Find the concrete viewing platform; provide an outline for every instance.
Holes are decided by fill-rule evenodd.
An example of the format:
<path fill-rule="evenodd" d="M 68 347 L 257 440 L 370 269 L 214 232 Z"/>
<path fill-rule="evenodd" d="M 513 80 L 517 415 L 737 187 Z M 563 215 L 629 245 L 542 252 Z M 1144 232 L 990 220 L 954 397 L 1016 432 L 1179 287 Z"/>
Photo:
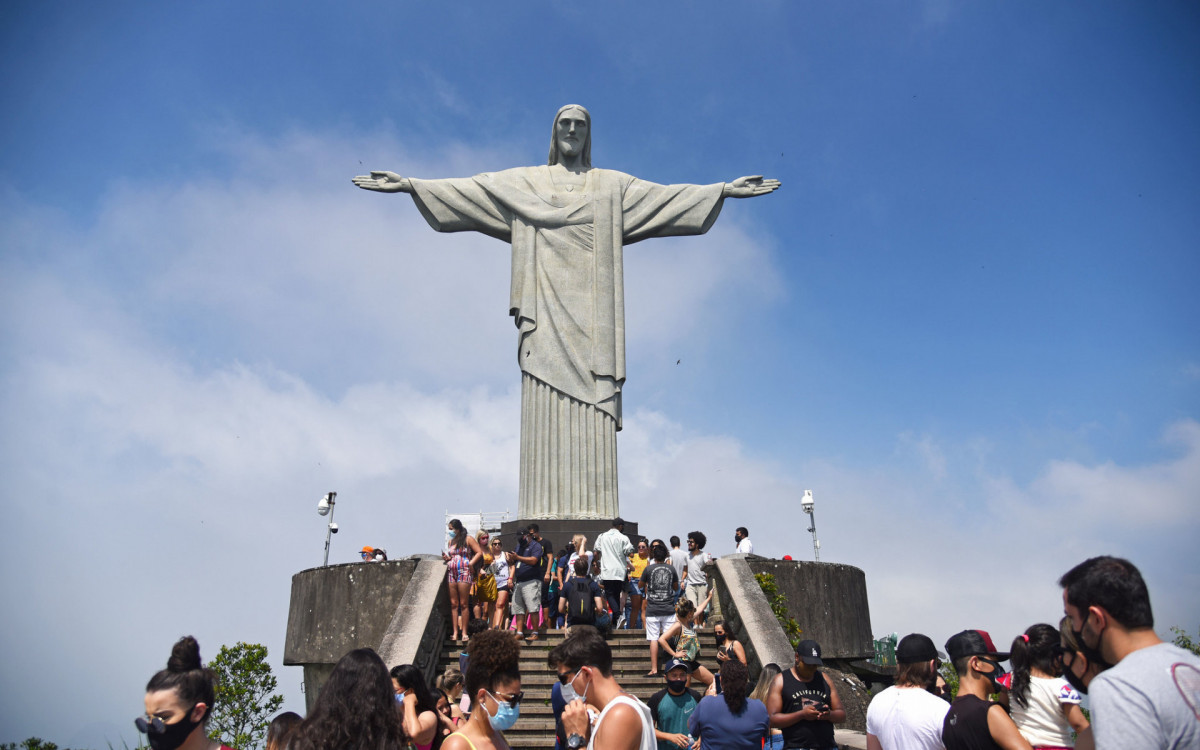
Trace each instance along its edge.
<path fill-rule="evenodd" d="M 293 576 L 283 664 L 303 667 L 306 702 L 309 709 L 336 662 L 348 651 L 362 647 L 374 648 L 389 666 L 412 663 L 430 680 L 442 671 L 449 648 L 449 602 L 444 561 L 438 555 L 416 555 L 398 560 L 342 564 L 305 570 Z M 864 731 L 868 689 L 855 674 L 855 664 L 871 658 L 874 650 L 864 573 L 856 567 L 832 563 L 776 560 L 755 555 L 732 554 L 717 559 L 705 569 L 715 592 L 713 607 L 745 649 L 752 681 L 768 663 L 789 669 L 795 654 L 755 575 L 770 574 L 786 603 L 787 614 L 801 627 L 804 637 L 818 641 L 848 714 L 838 743 L 846 747 L 865 747 L 865 735 L 858 741 L 853 733 Z M 644 675 L 649 657 L 643 631 L 617 631 L 642 635 L 624 656 Z M 544 656 L 522 667 L 534 686 L 547 669 Z M 519 747 L 541 746 L 532 739 Z"/>

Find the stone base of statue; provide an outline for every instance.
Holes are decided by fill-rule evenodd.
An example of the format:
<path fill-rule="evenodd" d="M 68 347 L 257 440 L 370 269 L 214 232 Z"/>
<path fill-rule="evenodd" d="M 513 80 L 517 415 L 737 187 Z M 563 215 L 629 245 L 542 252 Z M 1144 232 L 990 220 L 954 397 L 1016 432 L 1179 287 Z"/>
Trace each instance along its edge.
<path fill-rule="evenodd" d="M 517 537 L 527 529 L 530 522 L 538 524 L 540 536 L 551 543 L 556 553 L 561 551 L 576 534 L 582 534 L 587 538 L 587 551 L 593 550 L 597 536 L 612 529 L 611 518 L 604 520 L 568 519 L 522 519 L 504 522 L 501 529 L 501 535 L 505 542 L 503 547 L 507 550 L 515 550 Z M 626 535 L 633 544 L 638 537 L 638 526 L 636 522 L 626 521 L 624 529 Z"/>

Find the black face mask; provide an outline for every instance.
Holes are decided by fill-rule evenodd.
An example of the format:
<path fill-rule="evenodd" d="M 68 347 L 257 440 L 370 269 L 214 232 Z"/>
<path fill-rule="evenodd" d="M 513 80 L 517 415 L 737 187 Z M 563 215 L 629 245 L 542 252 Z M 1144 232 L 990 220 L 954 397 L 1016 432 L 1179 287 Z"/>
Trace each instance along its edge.
<path fill-rule="evenodd" d="M 1112 666 L 1106 661 L 1098 648 L 1087 645 L 1084 639 L 1082 627 L 1090 614 L 1085 616 L 1078 630 L 1072 630 L 1072 634 L 1079 647 L 1079 651 L 1082 653 L 1089 663 L 1095 665 L 1101 669 L 1106 669 Z"/>
<path fill-rule="evenodd" d="M 666 683 L 668 692 L 675 695 L 681 695 L 686 689 L 686 680 L 667 680 Z"/>
<path fill-rule="evenodd" d="M 146 734 L 149 745 L 152 750 L 175 750 L 182 745 L 195 728 L 203 721 L 190 721 L 190 709 L 180 722 L 166 724 L 159 721 L 147 722 L 142 716 L 135 720 L 135 724 L 140 731 Z"/>
<path fill-rule="evenodd" d="M 992 692 L 1000 692 L 1003 688 L 999 681 L 1001 677 L 1005 674 L 1005 671 L 998 661 L 983 657 L 977 657 L 982 661 L 992 666 L 994 671 L 986 675 L 991 682 Z"/>
<path fill-rule="evenodd" d="M 1073 688 L 1081 694 L 1087 695 L 1088 691 L 1087 686 L 1082 679 L 1074 674 L 1071 667 L 1064 665 L 1063 677 Z M 1078 654 L 1073 659 L 1072 664 L 1081 658 Z M 1084 672 L 1086 673 L 1087 669 L 1085 666 Z"/>

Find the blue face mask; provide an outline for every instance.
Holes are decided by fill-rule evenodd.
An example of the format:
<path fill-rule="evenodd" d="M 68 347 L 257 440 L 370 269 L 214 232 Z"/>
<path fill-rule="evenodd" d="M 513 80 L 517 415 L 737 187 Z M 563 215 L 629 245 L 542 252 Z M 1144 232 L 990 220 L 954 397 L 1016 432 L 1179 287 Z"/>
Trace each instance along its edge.
<path fill-rule="evenodd" d="M 511 729 L 519 718 L 520 714 L 520 708 L 519 703 L 515 704 L 501 701 L 493 694 L 489 690 L 489 694 L 497 704 L 497 712 L 493 715 L 489 714 L 489 722 L 493 729 L 503 732 Z"/>

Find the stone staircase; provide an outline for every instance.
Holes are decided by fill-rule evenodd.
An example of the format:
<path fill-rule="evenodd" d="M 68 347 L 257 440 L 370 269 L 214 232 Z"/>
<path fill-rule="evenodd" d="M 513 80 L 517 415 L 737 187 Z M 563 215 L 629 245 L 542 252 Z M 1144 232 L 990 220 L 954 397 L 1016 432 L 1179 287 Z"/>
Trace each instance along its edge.
<path fill-rule="evenodd" d="M 552 684 L 557 679 L 555 671 L 547 665 L 547 658 L 551 649 L 565 639 L 565 632 L 559 629 L 549 629 L 545 637 L 527 644 L 522 641 L 520 665 L 524 698 L 521 705 L 521 719 L 504 736 L 514 750 L 552 748 L 554 744 L 554 719 L 550 701 Z M 643 629 L 617 630 L 608 641 L 613 651 L 613 672 L 616 679 L 627 690 L 645 702 L 656 691 L 666 686 L 663 677 L 646 677 L 649 667 L 649 646 Z M 447 640 L 442 650 L 440 671 L 451 665 L 457 665 L 460 647 Z M 665 653 L 660 652 L 660 669 L 666 664 Z"/>

